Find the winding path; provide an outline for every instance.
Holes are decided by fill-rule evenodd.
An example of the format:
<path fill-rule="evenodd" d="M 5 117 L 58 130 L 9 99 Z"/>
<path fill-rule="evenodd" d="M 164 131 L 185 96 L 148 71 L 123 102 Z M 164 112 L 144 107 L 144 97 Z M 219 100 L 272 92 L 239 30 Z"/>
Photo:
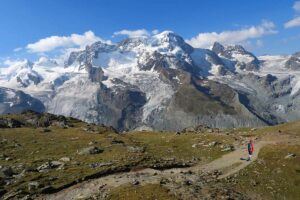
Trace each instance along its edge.
<path fill-rule="evenodd" d="M 54 194 L 51 194 L 40 197 L 40 199 L 46 200 L 75 199 L 80 199 L 85 198 L 98 193 L 102 190 L 114 188 L 119 186 L 137 181 L 142 185 L 147 184 L 152 184 L 159 183 L 162 178 L 167 178 L 176 176 L 180 174 L 182 176 L 186 172 L 191 172 L 195 174 L 206 172 L 212 172 L 215 170 L 224 170 L 224 174 L 218 177 L 219 179 L 224 178 L 233 174 L 246 167 L 252 162 L 257 159 L 259 152 L 261 148 L 268 144 L 273 144 L 280 141 L 281 143 L 284 139 L 283 138 L 273 137 L 262 140 L 255 142 L 255 150 L 251 162 L 246 161 L 240 159 L 247 157 L 247 152 L 245 148 L 239 147 L 234 151 L 227 154 L 207 164 L 203 165 L 196 165 L 191 167 L 183 168 L 175 168 L 161 171 L 148 168 L 135 172 L 126 172 L 122 173 L 114 174 L 83 182 L 58 192 Z"/>

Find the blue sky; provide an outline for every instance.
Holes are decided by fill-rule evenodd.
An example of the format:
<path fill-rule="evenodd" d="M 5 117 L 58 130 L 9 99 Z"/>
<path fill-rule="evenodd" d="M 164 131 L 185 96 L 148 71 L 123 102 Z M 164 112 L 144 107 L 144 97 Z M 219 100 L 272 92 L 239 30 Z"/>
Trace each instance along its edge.
<path fill-rule="evenodd" d="M 40 49 L 28 48 L 28 44 L 34 44 L 42 39 L 58 36 L 57 40 L 62 40 L 66 42 L 61 47 L 67 44 L 67 47 L 86 44 L 81 42 L 74 44 L 74 40 L 69 38 L 73 34 L 83 35 L 86 31 L 90 31 L 92 39 L 99 39 L 116 41 L 121 39 L 120 34 L 114 37 L 114 33 L 125 29 L 129 31 L 144 29 L 150 32 L 154 30 L 171 30 L 177 33 L 192 44 L 199 47 L 205 47 L 209 45 L 208 41 L 216 39 L 226 43 L 230 37 L 229 42 L 243 44 L 249 49 L 259 55 L 266 54 L 289 54 L 300 50 L 299 44 L 300 38 L 300 18 L 296 18 L 300 15 L 300 6 L 293 0 L 254 0 L 248 1 L 234 0 L 124 0 L 29 0 L 2 0 L 0 4 L 0 58 L 17 57 L 32 57 L 37 54 L 46 53 L 51 54 L 52 49 Z M 85 40 L 86 35 L 80 39 Z"/>

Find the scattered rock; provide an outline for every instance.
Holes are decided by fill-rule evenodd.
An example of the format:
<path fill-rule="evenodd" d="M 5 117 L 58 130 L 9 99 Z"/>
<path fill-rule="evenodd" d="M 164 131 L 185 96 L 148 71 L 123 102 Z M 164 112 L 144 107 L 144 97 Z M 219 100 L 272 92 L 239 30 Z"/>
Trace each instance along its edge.
<path fill-rule="evenodd" d="M 195 128 L 193 127 L 189 127 L 185 128 L 181 131 L 184 133 L 191 132 L 195 132 Z"/>
<path fill-rule="evenodd" d="M 0 154 L 0 160 L 5 160 L 8 156 L 4 154 Z"/>
<path fill-rule="evenodd" d="M 141 183 L 139 181 L 135 179 L 135 180 L 132 181 L 132 185 L 139 185 Z"/>
<path fill-rule="evenodd" d="M 251 185 L 255 187 L 256 186 L 257 186 L 259 182 L 255 181 L 257 180 L 251 179 L 250 182 Z"/>
<path fill-rule="evenodd" d="M 0 170 L 0 177 L 2 178 L 6 178 L 11 177 L 15 174 L 14 173 L 11 167 L 2 167 Z"/>
<path fill-rule="evenodd" d="M 219 143 L 220 145 L 220 143 L 216 141 L 213 141 L 209 143 L 208 146 L 211 147 L 217 146 Z"/>
<path fill-rule="evenodd" d="M 208 129 L 207 132 L 209 133 L 213 133 L 213 129 Z"/>
<path fill-rule="evenodd" d="M 235 149 L 236 148 L 232 145 L 228 145 L 224 147 L 221 151 L 223 152 L 234 151 Z"/>
<path fill-rule="evenodd" d="M 64 165 L 64 163 L 59 161 L 51 161 L 50 164 L 51 168 L 57 168 L 63 165 Z"/>
<path fill-rule="evenodd" d="M 41 193 L 51 193 L 55 191 L 55 187 L 54 189 L 53 187 L 48 185 L 48 186 L 43 187 L 40 189 Z"/>
<path fill-rule="evenodd" d="M 18 128 L 24 125 L 24 124 L 17 120 L 8 118 L 0 118 L 0 128 Z"/>
<path fill-rule="evenodd" d="M 71 159 L 68 157 L 63 157 L 59 159 L 59 161 L 66 162 L 70 162 Z"/>
<path fill-rule="evenodd" d="M 5 161 L 11 161 L 13 159 L 11 157 L 7 157 L 6 156 Z"/>
<path fill-rule="evenodd" d="M 105 162 L 100 163 L 102 162 L 98 163 L 93 163 L 89 165 L 91 168 L 96 168 L 106 166 L 110 166 L 114 163 L 108 162 L 105 163 Z"/>
<path fill-rule="evenodd" d="M 120 140 L 114 138 L 111 143 L 112 144 L 124 144 L 124 141 Z"/>
<path fill-rule="evenodd" d="M 64 166 L 64 163 L 59 161 L 52 161 L 50 162 L 46 162 L 39 166 L 37 169 L 38 172 L 46 172 L 51 169 L 60 168 Z"/>
<path fill-rule="evenodd" d="M 87 147 L 80 150 L 78 152 L 79 155 L 85 155 L 98 154 L 103 152 L 103 150 L 97 147 L 93 146 L 89 147 Z"/>
<path fill-rule="evenodd" d="M 195 131 L 200 132 L 204 132 L 211 127 L 204 125 L 199 125 L 195 127 Z"/>
<path fill-rule="evenodd" d="M 185 180 L 184 184 L 189 186 L 193 184 L 194 183 L 190 180 Z"/>
<path fill-rule="evenodd" d="M 33 192 L 31 191 L 36 191 L 40 186 L 39 182 L 35 181 L 31 182 L 29 182 L 28 185 L 28 191 Z"/>
<path fill-rule="evenodd" d="M 288 153 L 285 157 L 285 159 L 290 159 L 296 157 L 296 154 L 292 153 Z"/>
<path fill-rule="evenodd" d="M 167 178 L 163 178 L 160 180 L 160 184 L 163 185 L 164 185 L 170 182 Z"/>
<path fill-rule="evenodd" d="M 277 168 L 272 171 L 277 174 L 282 173 L 282 170 L 279 168 Z"/>
<path fill-rule="evenodd" d="M 145 148 L 143 147 L 132 146 L 128 146 L 127 149 L 129 152 L 134 153 L 144 153 L 145 152 Z"/>
<path fill-rule="evenodd" d="M 90 141 L 88 145 L 94 145 L 98 143 L 97 141 L 91 141 L 91 143 Z"/>
<path fill-rule="evenodd" d="M 7 145 L 8 144 L 8 140 L 4 138 L 0 141 L 0 145 Z"/>

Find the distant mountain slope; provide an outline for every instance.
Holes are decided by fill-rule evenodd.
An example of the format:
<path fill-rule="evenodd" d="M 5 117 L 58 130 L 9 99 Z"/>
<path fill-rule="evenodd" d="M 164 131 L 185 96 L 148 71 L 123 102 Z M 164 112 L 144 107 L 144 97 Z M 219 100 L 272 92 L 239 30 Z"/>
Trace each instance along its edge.
<path fill-rule="evenodd" d="M 45 110 L 44 106 L 41 101 L 40 101 L 21 91 L 14 90 L 8 88 L 0 87 L 0 114 L 14 113 L 18 113 L 22 112 L 26 110 L 33 110 L 38 112 L 42 112 Z"/>
<path fill-rule="evenodd" d="M 239 45 L 224 46 L 216 42 L 211 49 L 204 49 L 194 48 L 188 44 L 178 35 L 170 31 L 165 31 L 155 35 L 139 38 L 128 38 L 116 44 L 107 44 L 99 41 L 82 50 L 71 52 L 67 59 L 60 63 L 53 59 L 42 57 L 37 62 L 24 61 L 16 63 L 0 71 L 0 83 L 3 87 L 21 90 L 39 100 L 44 104 L 45 110 L 51 113 L 75 117 L 88 122 L 110 125 L 120 130 L 137 129 L 164 129 L 179 130 L 189 126 L 204 124 L 215 127 L 259 126 L 300 119 L 299 103 L 300 76 L 298 68 L 298 53 L 291 56 L 267 56 L 257 57 Z"/>

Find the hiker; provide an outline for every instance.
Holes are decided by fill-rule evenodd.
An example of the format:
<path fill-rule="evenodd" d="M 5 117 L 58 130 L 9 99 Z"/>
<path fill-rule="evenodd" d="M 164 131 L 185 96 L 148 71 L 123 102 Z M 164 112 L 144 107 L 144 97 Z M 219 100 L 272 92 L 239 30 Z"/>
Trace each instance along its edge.
<path fill-rule="evenodd" d="M 248 153 L 248 157 L 247 161 L 250 161 L 253 153 L 254 149 L 253 141 L 251 139 L 247 145 Z"/>

